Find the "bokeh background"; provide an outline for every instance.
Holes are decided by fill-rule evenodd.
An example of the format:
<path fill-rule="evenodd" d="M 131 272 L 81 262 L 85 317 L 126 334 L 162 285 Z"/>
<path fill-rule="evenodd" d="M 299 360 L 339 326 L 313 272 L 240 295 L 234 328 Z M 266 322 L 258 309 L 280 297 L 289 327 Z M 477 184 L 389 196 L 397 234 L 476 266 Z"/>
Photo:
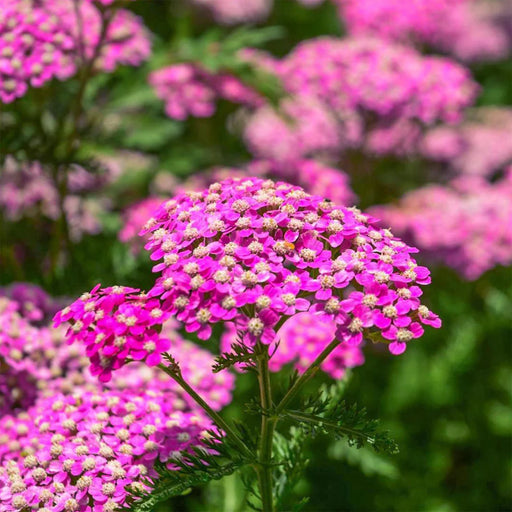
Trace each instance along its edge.
<path fill-rule="evenodd" d="M 411 128 L 403 114 L 360 112 L 365 137 L 380 116 L 397 123 L 398 138 L 380 150 L 364 142 L 333 151 L 314 148 L 305 156 L 299 154 L 302 142 L 292 139 L 292 148 L 279 174 L 302 184 L 325 181 L 325 190 L 342 187 L 325 170 L 303 170 L 301 162 L 307 158 L 336 171 L 353 191 L 362 210 L 383 204 L 374 213 L 422 250 L 418 258 L 432 269 L 432 285 L 428 287 L 428 303 L 443 320 L 443 329 L 431 330 L 398 358 L 371 344 L 364 348 L 366 362 L 347 375 L 346 399 L 362 404 L 390 430 L 400 447 L 399 455 L 382 455 L 319 437 L 303 448 L 311 462 L 291 501 L 311 497 L 305 511 L 512 511 L 512 188 L 509 167 L 512 161 L 512 4 L 506 0 L 411 2 L 385 0 L 361 2 L 359 13 L 349 17 L 350 1 L 301 2 L 292 0 L 211 0 L 197 3 L 174 0 L 136 0 L 122 7 L 138 15 L 150 35 L 152 50 L 134 66 L 120 66 L 110 72 L 92 72 L 82 99 L 84 106 L 76 127 L 58 124 L 69 115 L 79 87 L 76 79 L 47 81 L 42 87 L 30 87 L 18 100 L 0 103 L 0 284 L 31 281 L 55 296 L 74 296 L 100 282 L 106 285 L 118 283 L 145 288 L 151 285 L 150 260 L 133 239 L 151 210 L 129 208 L 148 197 L 167 197 L 180 188 L 209 182 L 212 168 L 237 168 L 249 175 L 248 162 L 268 157 L 250 143 L 246 130 L 262 104 L 278 113 L 293 128 L 310 123 L 316 114 L 308 112 L 297 119 L 282 110 L 283 102 L 290 94 L 276 73 L 262 64 L 266 54 L 256 53 L 256 65 L 246 63 L 239 50 L 256 46 L 280 60 L 303 41 L 322 36 L 350 39 L 355 32 L 377 37 L 383 53 L 394 38 L 424 56 L 440 55 L 468 72 L 478 87 L 472 98 L 460 102 L 451 124 L 440 118 Z M 168 112 L 147 78 L 158 69 L 185 62 L 203 70 L 210 85 L 221 72 L 234 77 L 263 99 L 255 106 L 234 86 L 234 95 L 215 99 L 216 109 L 199 115 L 181 115 L 178 109 L 200 93 L 178 94 L 176 110 Z M 243 511 L 243 486 L 234 476 L 163 504 L 159 511 Z M 258 128 L 266 148 L 280 147 L 284 130 L 273 131 L 268 116 Z M 448 75 L 439 74 L 432 87 L 432 97 L 455 95 Z M 256 393 L 252 376 L 241 376 L 235 402 L 239 403 Z M 358 77 L 360 87 L 387 67 L 379 58 Z M 435 138 L 433 151 L 426 151 L 425 137 L 439 127 L 448 131 Z M 386 3 L 389 13 L 372 25 L 372 8 Z M 159 93 L 168 102 L 178 87 L 175 82 Z M 76 172 L 76 185 L 63 183 L 68 172 Z M 384 79 L 371 94 L 386 94 Z M 232 404 L 227 413 L 237 417 L 243 410 Z M 404 203 L 403 195 L 426 191 Z M 413 91 L 409 103 L 424 101 Z M 403 135 L 420 130 L 412 142 Z M 80 170 L 86 168 L 89 178 L 81 179 Z M 406 79 L 389 87 L 408 86 Z"/>

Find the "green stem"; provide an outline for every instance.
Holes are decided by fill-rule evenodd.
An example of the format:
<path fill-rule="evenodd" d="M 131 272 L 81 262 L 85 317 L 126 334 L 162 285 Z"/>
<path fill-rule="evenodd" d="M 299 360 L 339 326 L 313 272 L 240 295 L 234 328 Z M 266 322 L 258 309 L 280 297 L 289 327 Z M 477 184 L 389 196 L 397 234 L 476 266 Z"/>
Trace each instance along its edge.
<path fill-rule="evenodd" d="M 239 437 L 225 420 L 205 402 L 205 401 L 183 378 L 180 371 L 168 367 L 163 364 L 158 364 L 159 368 L 172 378 L 206 413 L 214 422 L 219 428 L 223 430 L 226 435 L 238 448 L 243 455 L 249 458 L 250 461 L 254 460 L 254 455 L 252 452 Z"/>
<path fill-rule="evenodd" d="M 258 467 L 257 471 L 262 503 L 262 508 L 263 512 L 273 512 L 274 508 L 273 499 L 273 486 L 271 462 L 272 456 L 273 437 L 277 418 L 268 416 L 272 408 L 271 386 L 268 361 L 269 361 L 268 349 L 265 349 L 263 353 L 257 360 L 258 379 L 260 391 L 260 396 L 262 412 Z"/>
<path fill-rule="evenodd" d="M 297 380 L 288 391 L 276 408 L 274 412 L 277 417 L 296 396 L 304 384 L 312 378 L 318 371 L 322 363 L 328 356 L 341 342 L 335 338 L 319 355 L 311 365 Z"/>

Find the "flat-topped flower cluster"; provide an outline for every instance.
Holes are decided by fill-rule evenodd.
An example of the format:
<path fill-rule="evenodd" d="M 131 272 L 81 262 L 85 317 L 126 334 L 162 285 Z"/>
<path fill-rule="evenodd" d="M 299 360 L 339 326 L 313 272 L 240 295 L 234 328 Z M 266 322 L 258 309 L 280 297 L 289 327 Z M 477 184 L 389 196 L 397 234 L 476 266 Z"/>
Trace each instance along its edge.
<path fill-rule="evenodd" d="M 73 0 L 41 0 L 36 2 L 29 0 L 5 0 L 0 7 L 0 102 L 9 103 L 24 95 L 29 87 L 40 87 L 53 78 L 64 80 L 73 75 L 87 60 L 95 58 L 95 68 L 108 72 L 113 71 L 119 65 L 138 65 L 150 55 L 150 41 L 148 33 L 139 19 L 127 10 L 116 8 L 107 24 L 105 13 L 101 12 L 93 2 L 77 2 L 76 9 Z M 107 5 L 113 2 L 106 1 L 101 3 Z"/>
<path fill-rule="evenodd" d="M 149 78 L 149 82 L 154 88 L 158 97 L 165 102 L 165 110 L 168 116 L 174 119 L 183 120 L 189 116 L 202 117 L 209 117 L 215 112 L 217 99 L 225 99 L 232 102 L 254 107 L 261 105 L 263 100 L 257 93 L 234 76 L 227 73 L 215 74 L 210 72 L 195 64 L 182 63 L 169 66 L 152 72 Z"/>
<path fill-rule="evenodd" d="M 148 293 L 149 298 L 160 298 L 162 310 L 176 316 L 189 332 L 196 332 L 201 339 L 209 338 L 215 323 L 233 322 L 247 343 L 272 343 L 280 327 L 286 319 L 304 310 L 326 315 L 336 323 L 336 335 L 340 341 L 360 344 L 364 334 L 374 334 L 390 343 L 390 351 L 402 353 L 407 342 L 424 334 L 422 324 L 440 325 L 440 321 L 420 300 L 421 286 L 430 282 L 429 270 L 417 265 L 411 254 L 417 251 L 395 238 L 389 230 L 375 227 L 372 218 L 353 208 L 338 207 L 320 197 L 307 195 L 300 187 L 255 178 L 225 181 L 213 184 L 206 191 L 184 193 L 166 202 L 147 224 L 143 233 L 152 232 L 147 247 L 153 260 L 161 260 L 153 269 L 162 274 Z"/>
<path fill-rule="evenodd" d="M 57 395 L 41 400 L 30 411 L 30 415 L 23 414 L 16 418 L 7 416 L 0 420 L 2 445 L 0 456 L 0 508 L 6 512 L 28 509 L 46 511 L 112 512 L 133 501 L 131 492 L 144 489 L 143 479 L 158 476 L 153 467 L 155 460 L 165 462 L 177 457 L 184 451 L 200 444 L 211 424 L 202 414 L 173 410 L 172 402 L 167 395 L 144 391 L 127 393 L 118 391 L 94 391 L 71 395 Z"/>
<path fill-rule="evenodd" d="M 63 329 L 50 329 L 43 323 L 47 312 L 53 309 L 48 296 L 40 289 L 20 283 L 0 292 L 14 298 L 0 297 L 0 510 L 7 512 L 23 510 L 99 512 L 114 511 L 130 505 L 135 498 L 133 492 L 144 488 L 144 482 L 157 476 L 154 466 L 156 461 L 167 464 L 170 469 L 177 469 L 169 459 L 181 458 L 182 452 L 201 446 L 212 424 L 187 394 L 161 371 L 140 362 L 135 362 L 118 370 L 107 384 L 100 383 L 87 369 L 89 362 L 84 344 L 67 345 Z M 173 354 L 179 363 L 183 376 L 194 385 L 213 409 L 217 410 L 230 402 L 235 377 L 229 372 L 212 374 L 213 355 L 194 344 L 182 339 L 173 323 L 167 323 L 160 334 L 173 346 Z"/>
<path fill-rule="evenodd" d="M 446 185 L 431 185 L 409 192 L 398 203 L 373 208 L 374 214 L 395 226 L 396 230 L 430 256 L 432 260 L 441 261 L 455 269 L 467 279 L 473 280 L 479 278 L 486 271 L 498 265 L 510 265 L 512 258 L 512 168 L 509 168 L 501 179 L 491 183 L 479 176 L 461 176 Z"/>

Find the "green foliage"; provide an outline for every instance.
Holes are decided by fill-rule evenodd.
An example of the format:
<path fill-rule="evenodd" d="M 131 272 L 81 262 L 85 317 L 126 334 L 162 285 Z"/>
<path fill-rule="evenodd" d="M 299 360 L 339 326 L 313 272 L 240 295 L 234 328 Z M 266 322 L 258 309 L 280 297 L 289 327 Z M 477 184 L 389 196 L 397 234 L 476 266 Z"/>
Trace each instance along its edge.
<path fill-rule="evenodd" d="M 231 345 L 232 352 L 225 352 L 216 357 L 214 365 L 212 369 L 215 374 L 223 370 L 239 365 L 245 370 L 254 369 L 255 365 L 254 361 L 255 353 L 253 348 L 244 344 L 240 338 L 239 340 Z"/>
<path fill-rule="evenodd" d="M 398 446 L 389 436 L 389 432 L 380 430 L 378 420 L 368 418 L 366 408 L 360 408 L 355 404 L 349 405 L 344 401 L 340 401 L 340 392 L 343 388 L 339 385 L 335 384 L 330 386 L 322 386 L 318 393 L 308 398 L 298 410 L 285 410 L 283 414 L 301 425 L 304 430 L 313 435 L 319 433 L 332 434 L 337 438 L 345 438 L 351 446 L 361 447 L 368 445 L 378 452 L 386 452 L 392 454 L 398 453 Z"/>
<path fill-rule="evenodd" d="M 302 511 L 308 500 L 307 498 L 302 498 L 297 503 L 294 499 L 294 490 L 302 477 L 309 462 L 304 446 L 308 440 L 308 434 L 306 430 L 298 428 L 292 426 L 289 430 L 287 437 L 277 433 L 274 442 L 274 449 L 275 459 L 280 462 L 275 465 L 274 474 L 275 487 L 274 492 L 276 499 L 277 510 L 289 510 L 296 512 Z"/>

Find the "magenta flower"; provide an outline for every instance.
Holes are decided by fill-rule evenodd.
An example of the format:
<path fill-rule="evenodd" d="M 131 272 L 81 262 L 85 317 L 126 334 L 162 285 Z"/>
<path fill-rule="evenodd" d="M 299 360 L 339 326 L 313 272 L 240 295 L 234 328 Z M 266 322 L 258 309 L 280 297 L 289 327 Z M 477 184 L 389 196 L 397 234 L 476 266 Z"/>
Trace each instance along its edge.
<path fill-rule="evenodd" d="M 150 367 L 161 363 L 161 354 L 170 348 L 170 341 L 159 336 L 159 329 L 169 315 L 161 309 L 160 301 L 154 298 L 149 299 L 146 294 L 132 288 L 116 286 L 102 289 L 97 285 L 90 293 L 86 293 L 74 303 L 60 311 L 55 317 L 54 324 L 58 326 L 67 321 L 72 325 L 68 331 L 69 342 L 80 341 L 85 345 L 87 355 L 91 361 L 91 373 L 99 376 L 100 381 L 109 381 L 112 370 L 117 369 L 130 360 L 144 360 Z"/>
<path fill-rule="evenodd" d="M 202 192 L 184 193 L 164 203 L 154 217 L 147 222 L 143 234 L 151 233 L 147 247 L 154 260 L 163 260 L 155 268 L 161 275 L 147 295 L 160 298 L 163 310 L 183 321 L 188 332 L 196 332 L 200 338 L 209 339 L 213 324 L 232 321 L 247 343 L 253 344 L 259 341 L 268 344 L 275 342 L 278 325 L 299 311 L 312 311 L 330 318 L 336 325 L 336 336 L 341 340 L 360 345 L 365 334 L 371 331 L 388 333 L 390 327 L 377 313 L 385 314 L 384 308 L 397 307 L 400 311 L 398 323 L 421 321 L 420 301 L 400 302 L 415 295 L 419 284 L 429 284 L 428 270 L 417 265 L 410 254 L 417 251 L 395 238 L 389 231 L 375 227 L 370 217 L 353 208 L 339 207 L 317 196 L 310 196 L 298 187 L 256 178 L 217 182 Z M 362 292 L 352 290 L 350 285 L 362 288 Z M 430 315 L 424 319 L 437 326 Z"/>
<path fill-rule="evenodd" d="M 174 410 L 168 394 L 132 390 L 131 392 L 121 391 L 85 392 L 74 396 L 54 395 L 39 401 L 25 414 L 1 420 L 2 432 L 6 432 L 12 443 L 0 444 L 0 509 L 6 512 L 15 512 L 28 506 L 38 510 L 89 512 L 110 512 L 133 503 L 134 497 L 130 491 L 144 489 L 143 479 L 156 477 L 155 462 L 159 461 L 173 468 L 169 459 L 179 457 L 182 452 L 200 446 L 207 429 L 211 428 L 210 420 L 199 414 Z"/>

